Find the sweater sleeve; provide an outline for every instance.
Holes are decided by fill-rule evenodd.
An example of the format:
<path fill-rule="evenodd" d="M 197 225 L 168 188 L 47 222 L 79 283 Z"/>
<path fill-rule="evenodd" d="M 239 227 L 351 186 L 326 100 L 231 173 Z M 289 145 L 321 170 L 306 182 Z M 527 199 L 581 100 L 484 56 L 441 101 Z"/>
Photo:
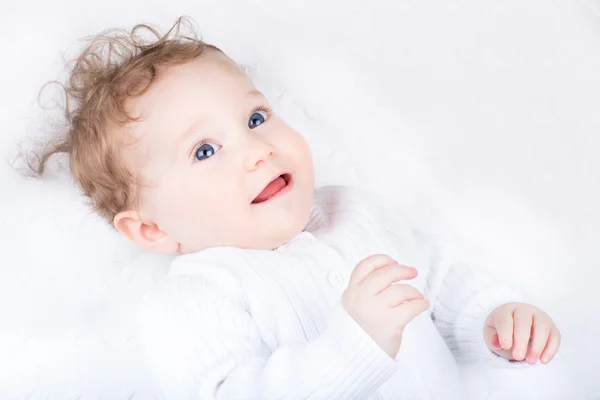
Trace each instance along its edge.
<path fill-rule="evenodd" d="M 496 307 L 509 302 L 519 302 L 530 303 L 531 297 L 520 288 L 500 279 L 477 266 L 461 261 L 452 247 L 450 239 L 415 230 L 416 243 L 421 243 L 430 253 L 430 264 L 427 273 L 425 295 L 430 301 L 431 318 L 457 360 L 461 364 L 476 362 L 492 363 L 497 367 L 522 368 L 532 367 L 525 361 L 510 361 L 493 353 L 484 343 L 483 330 L 485 320 Z"/>
<path fill-rule="evenodd" d="M 146 296 L 142 302 L 138 315 L 138 327 L 145 359 L 151 372 L 167 399 L 349 399 L 367 398 L 395 372 L 397 365 L 362 329 L 339 303 L 334 310 L 328 326 L 320 335 L 310 342 L 283 343 L 274 349 L 269 348 L 261 338 L 261 334 L 250 313 L 241 290 L 232 282 L 225 282 L 217 287 L 194 275 L 179 275 L 170 278 Z"/>

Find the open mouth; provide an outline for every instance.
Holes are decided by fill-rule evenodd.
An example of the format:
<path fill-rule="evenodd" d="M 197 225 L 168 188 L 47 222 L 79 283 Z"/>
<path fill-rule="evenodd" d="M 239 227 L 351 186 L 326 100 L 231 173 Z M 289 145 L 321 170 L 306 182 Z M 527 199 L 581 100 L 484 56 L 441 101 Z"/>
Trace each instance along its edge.
<path fill-rule="evenodd" d="M 275 197 L 277 197 L 288 192 L 291 187 L 292 180 L 290 174 L 284 173 L 276 178 L 268 184 L 256 198 L 252 202 L 252 204 L 256 204 L 263 203 Z"/>

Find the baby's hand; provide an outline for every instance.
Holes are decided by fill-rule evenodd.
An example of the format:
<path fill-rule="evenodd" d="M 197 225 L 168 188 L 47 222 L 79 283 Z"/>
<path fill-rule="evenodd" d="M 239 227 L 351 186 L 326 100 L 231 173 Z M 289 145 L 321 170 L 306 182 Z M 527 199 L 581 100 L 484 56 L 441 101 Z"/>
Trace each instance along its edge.
<path fill-rule="evenodd" d="M 405 326 L 417 316 L 429 308 L 429 303 L 417 289 L 410 285 L 404 284 L 393 284 L 398 281 L 412 279 L 417 276 L 417 269 L 399 264 L 388 256 L 377 254 L 362 260 L 354 269 L 351 275 L 349 284 L 342 296 L 343 305 L 346 310 L 373 339 L 390 357 L 395 358 L 401 345 L 402 337 Z"/>
<path fill-rule="evenodd" d="M 526 357 L 527 363 L 533 365 L 539 360 L 544 364 L 549 363 L 557 352 L 560 345 L 561 337 L 559 330 L 549 316 L 539 309 L 529 304 L 513 302 L 502 305 L 493 310 L 488 317 L 484 325 L 484 340 L 489 349 L 500 356 L 510 360 L 522 361 Z"/>

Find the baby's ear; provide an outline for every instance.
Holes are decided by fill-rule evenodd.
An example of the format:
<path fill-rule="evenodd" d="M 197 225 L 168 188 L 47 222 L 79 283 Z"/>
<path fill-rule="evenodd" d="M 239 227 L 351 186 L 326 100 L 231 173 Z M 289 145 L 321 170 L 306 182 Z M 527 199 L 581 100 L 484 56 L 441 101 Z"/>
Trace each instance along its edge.
<path fill-rule="evenodd" d="M 164 231 L 155 223 L 151 223 L 143 222 L 136 211 L 129 210 L 118 213 L 113 220 L 113 224 L 118 231 L 130 240 L 135 243 L 150 251 L 158 253 L 176 253 L 179 248 L 179 244 L 171 239 L 168 234 Z"/>

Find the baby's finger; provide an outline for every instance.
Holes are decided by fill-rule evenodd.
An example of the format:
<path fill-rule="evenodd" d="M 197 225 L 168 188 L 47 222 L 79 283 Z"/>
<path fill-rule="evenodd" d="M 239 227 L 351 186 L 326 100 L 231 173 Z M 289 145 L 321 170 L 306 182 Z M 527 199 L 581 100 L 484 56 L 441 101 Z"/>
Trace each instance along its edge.
<path fill-rule="evenodd" d="M 529 309 L 522 307 L 517 307 L 514 312 L 514 333 L 513 356 L 514 359 L 520 361 L 524 359 L 526 354 L 527 349 L 531 335 L 532 319 L 532 313 Z"/>
<path fill-rule="evenodd" d="M 395 261 L 388 256 L 383 254 L 374 254 L 364 259 L 354 268 L 352 272 L 349 280 L 349 284 L 357 284 L 378 268 L 380 268 L 388 264 L 395 263 Z"/>
<path fill-rule="evenodd" d="M 378 294 L 395 282 L 406 279 L 413 279 L 419 272 L 414 268 L 401 265 L 394 262 L 377 269 L 370 274 L 362 281 L 361 285 L 363 285 L 369 294 Z"/>
<path fill-rule="evenodd" d="M 403 284 L 393 284 L 384 289 L 379 295 L 388 306 L 393 307 L 397 306 L 408 300 L 413 300 L 424 299 L 423 294 L 411 285 Z"/>
<path fill-rule="evenodd" d="M 558 329 L 554 325 L 551 329 L 549 338 L 544 351 L 541 358 L 541 363 L 545 364 L 549 363 L 553 358 L 557 352 L 561 342 L 561 335 Z"/>
<path fill-rule="evenodd" d="M 415 300 L 407 301 L 398 306 L 393 309 L 397 316 L 395 319 L 400 325 L 404 327 L 418 315 L 429 309 L 430 304 L 429 301 L 425 299 L 419 299 Z"/>
<path fill-rule="evenodd" d="M 512 314 L 509 309 L 504 309 L 502 313 L 499 312 L 494 315 L 493 321 L 493 325 L 496 330 L 498 334 L 500 345 L 502 349 L 506 350 L 510 349 L 513 345 L 513 318 Z"/>
<path fill-rule="evenodd" d="M 530 349 L 527 356 L 527 362 L 532 365 L 537 362 L 549 339 L 552 325 L 551 321 L 549 319 L 542 316 L 538 316 L 539 317 L 533 316 L 532 333 L 532 339 Z"/>

